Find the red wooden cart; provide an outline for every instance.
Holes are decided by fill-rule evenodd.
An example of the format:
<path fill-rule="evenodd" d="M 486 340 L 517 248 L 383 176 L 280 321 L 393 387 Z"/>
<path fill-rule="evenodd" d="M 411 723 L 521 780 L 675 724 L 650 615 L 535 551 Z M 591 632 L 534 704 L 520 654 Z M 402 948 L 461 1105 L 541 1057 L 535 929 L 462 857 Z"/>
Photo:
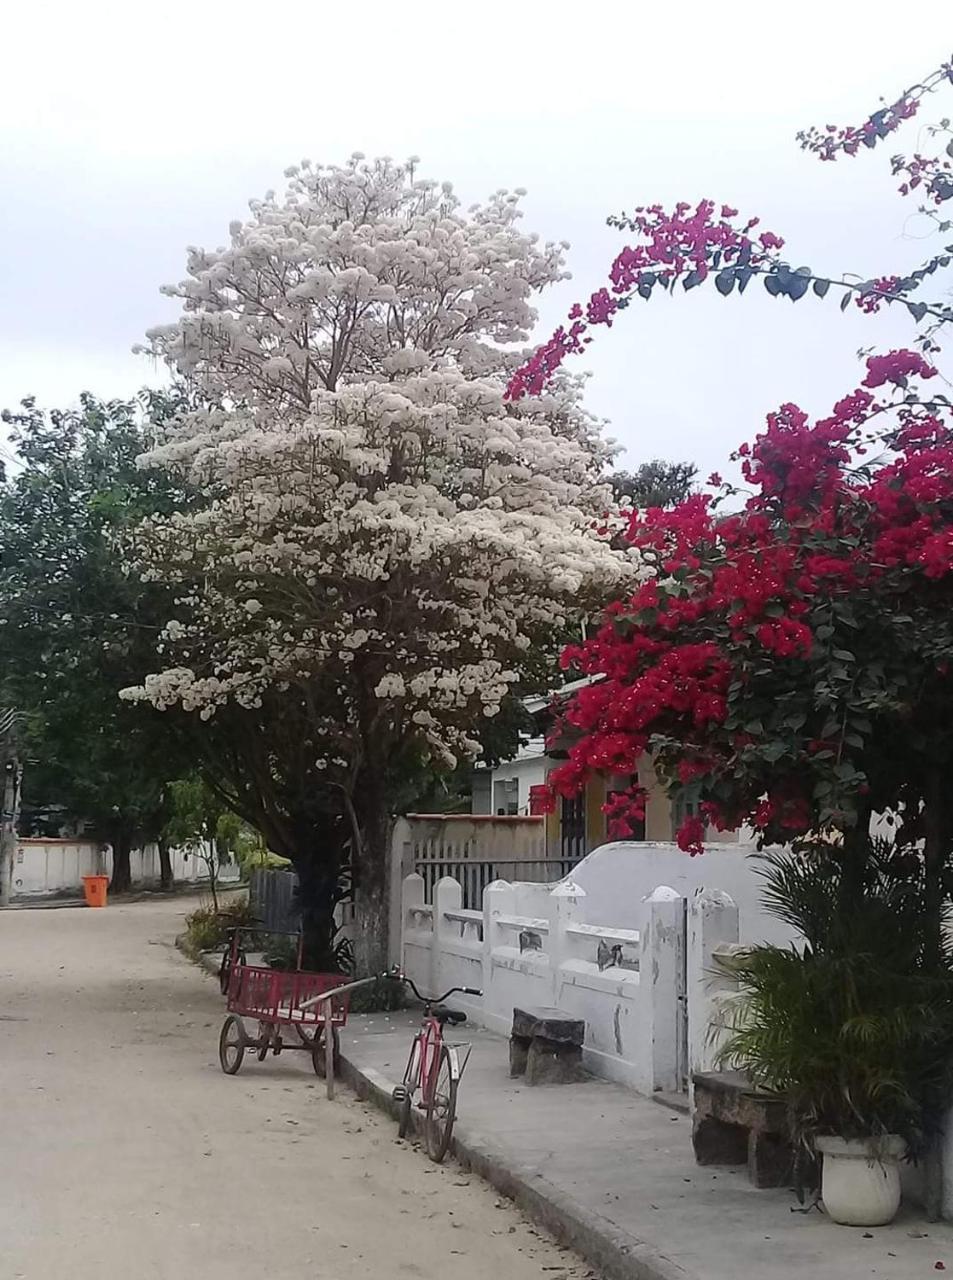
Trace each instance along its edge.
<path fill-rule="evenodd" d="M 326 1036 L 330 1028 L 332 1060 L 337 1061 L 339 1027 L 345 1025 L 348 1009 L 348 990 L 325 1001 L 319 998 L 348 982 L 339 974 L 323 974 L 298 970 L 286 971 L 246 963 L 238 930 L 232 935 L 227 994 L 227 1014 L 220 1033 L 219 1054 L 222 1071 L 232 1076 L 240 1070 L 246 1050 L 253 1050 L 262 1062 L 270 1052 L 275 1056 L 285 1050 L 304 1050 L 310 1053 L 316 1074 L 323 1077 L 326 1071 Z M 258 1022 L 258 1036 L 249 1036 L 244 1022 L 245 1018 Z M 284 1028 L 293 1029 L 295 1038 L 287 1040 L 282 1033 Z"/>

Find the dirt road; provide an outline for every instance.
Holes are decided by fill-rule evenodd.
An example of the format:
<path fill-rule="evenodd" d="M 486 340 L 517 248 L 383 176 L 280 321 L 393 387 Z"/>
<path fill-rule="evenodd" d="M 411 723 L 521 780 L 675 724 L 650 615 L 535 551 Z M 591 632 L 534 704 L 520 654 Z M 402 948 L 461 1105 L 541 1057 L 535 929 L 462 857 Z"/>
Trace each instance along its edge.
<path fill-rule="evenodd" d="M 449 1163 L 440 1169 L 396 1139 L 394 1125 L 346 1094 L 330 1104 L 323 1096 L 305 1054 L 288 1054 L 225 1078 L 216 1059 L 222 1004 L 215 985 L 171 946 L 189 902 L 152 900 L 102 909 L 14 910 L 0 915 L 0 1280 L 121 1280 L 252 1280 L 282 1280 L 419 1277 L 425 1280 L 561 1280 L 590 1274 L 575 1258 L 542 1237 L 484 1184 Z"/>

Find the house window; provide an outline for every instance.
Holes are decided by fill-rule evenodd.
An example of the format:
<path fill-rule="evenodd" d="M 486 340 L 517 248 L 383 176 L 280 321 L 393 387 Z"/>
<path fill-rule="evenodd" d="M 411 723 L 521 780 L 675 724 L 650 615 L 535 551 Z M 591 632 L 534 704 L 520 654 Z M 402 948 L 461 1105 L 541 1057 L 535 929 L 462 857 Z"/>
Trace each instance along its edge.
<path fill-rule="evenodd" d="M 700 787 L 697 783 L 681 787 L 673 794 L 671 803 L 673 835 L 687 818 L 699 816 L 701 802 Z"/>
<path fill-rule="evenodd" d="M 560 821 L 560 857 L 568 862 L 578 862 L 587 854 L 585 796 L 581 793 L 573 796 L 563 796 L 561 800 Z"/>
<path fill-rule="evenodd" d="M 495 781 L 493 789 L 494 813 L 498 816 L 513 816 L 518 814 L 519 810 L 518 779 L 514 777 Z"/>

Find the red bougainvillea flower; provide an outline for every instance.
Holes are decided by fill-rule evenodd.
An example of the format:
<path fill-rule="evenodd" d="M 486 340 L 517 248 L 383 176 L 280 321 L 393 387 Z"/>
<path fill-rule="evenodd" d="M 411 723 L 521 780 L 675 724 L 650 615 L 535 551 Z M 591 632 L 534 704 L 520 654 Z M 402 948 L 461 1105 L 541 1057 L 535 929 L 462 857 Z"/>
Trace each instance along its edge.
<path fill-rule="evenodd" d="M 606 610 L 600 627 L 582 644 L 565 649 L 563 665 L 599 679 L 577 692 L 562 713 L 559 737 L 572 739 L 567 760 L 549 778 L 553 794 L 575 795 L 595 775 L 636 777 L 646 751 L 666 785 L 698 788 L 701 804 L 676 834 L 680 848 L 700 853 L 707 827 L 725 831 L 746 822 L 767 838 L 785 840 L 842 817 L 871 790 L 870 779 L 848 759 L 871 731 L 871 711 L 851 710 L 859 686 L 857 645 L 866 635 L 854 611 L 871 599 L 870 636 L 883 630 L 883 610 L 909 628 L 912 593 L 943 587 L 941 618 L 953 608 L 953 410 L 943 402 L 921 399 L 916 388 L 937 372 L 915 351 L 899 350 L 868 357 L 863 384 L 840 399 L 829 416 L 812 422 L 800 407 L 788 403 L 768 417 L 765 431 L 737 452 L 753 491 L 740 508 L 723 515 L 708 496 L 695 493 L 672 509 L 633 512 L 626 535 L 654 575 Z M 639 784 L 613 793 L 604 807 L 614 839 L 644 820 L 646 795 Z M 931 629 L 927 668 L 937 681 L 951 661 Z M 890 704 L 878 686 L 879 649 L 866 672 L 872 708 Z M 875 461 L 858 465 L 876 427 Z"/>

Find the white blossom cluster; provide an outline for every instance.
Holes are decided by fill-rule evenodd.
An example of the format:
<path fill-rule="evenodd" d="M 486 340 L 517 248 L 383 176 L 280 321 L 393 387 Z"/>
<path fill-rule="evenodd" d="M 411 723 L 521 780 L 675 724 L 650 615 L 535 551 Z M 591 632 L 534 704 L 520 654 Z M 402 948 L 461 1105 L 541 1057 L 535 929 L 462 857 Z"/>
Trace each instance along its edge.
<path fill-rule="evenodd" d="M 202 496 L 193 508 L 141 528 L 136 561 L 144 576 L 180 585 L 180 610 L 164 631 L 160 650 L 168 665 L 124 696 L 211 714 L 228 699 L 253 707 L 276 688 L 314 702 L 315 719 L 327 728 L 327 768 L 348 768 L 353 734 L 407 730 L 445 762 L 476 751 L 475 714 L 495 715 L 529 649 L 544 647 L 621 588 L 638 566 L 609 545 L 608 491 L 599 480 L 611 450 L 568 380 L 538 399 L 508 405 L 502 393 L 535 319 L 534 294 L 564 276 L 561 250 L 519 230 L 518 196 L 502 192 L 465 213 L 448 185 L 420 181 L 413 166 L 354 158 L 343 168 L 304 164 L 291 171 L 287 195 L 253 203 L 249 221 L 233 224 L 228 248 L 190 253 L 188 279 L 168 291 L 184 301 L 179 321 L 150 333 L 151 348 L 186 379 L 200 408 L 181 416 L 170 436 L 141 462 L 175 471 Z"/>

